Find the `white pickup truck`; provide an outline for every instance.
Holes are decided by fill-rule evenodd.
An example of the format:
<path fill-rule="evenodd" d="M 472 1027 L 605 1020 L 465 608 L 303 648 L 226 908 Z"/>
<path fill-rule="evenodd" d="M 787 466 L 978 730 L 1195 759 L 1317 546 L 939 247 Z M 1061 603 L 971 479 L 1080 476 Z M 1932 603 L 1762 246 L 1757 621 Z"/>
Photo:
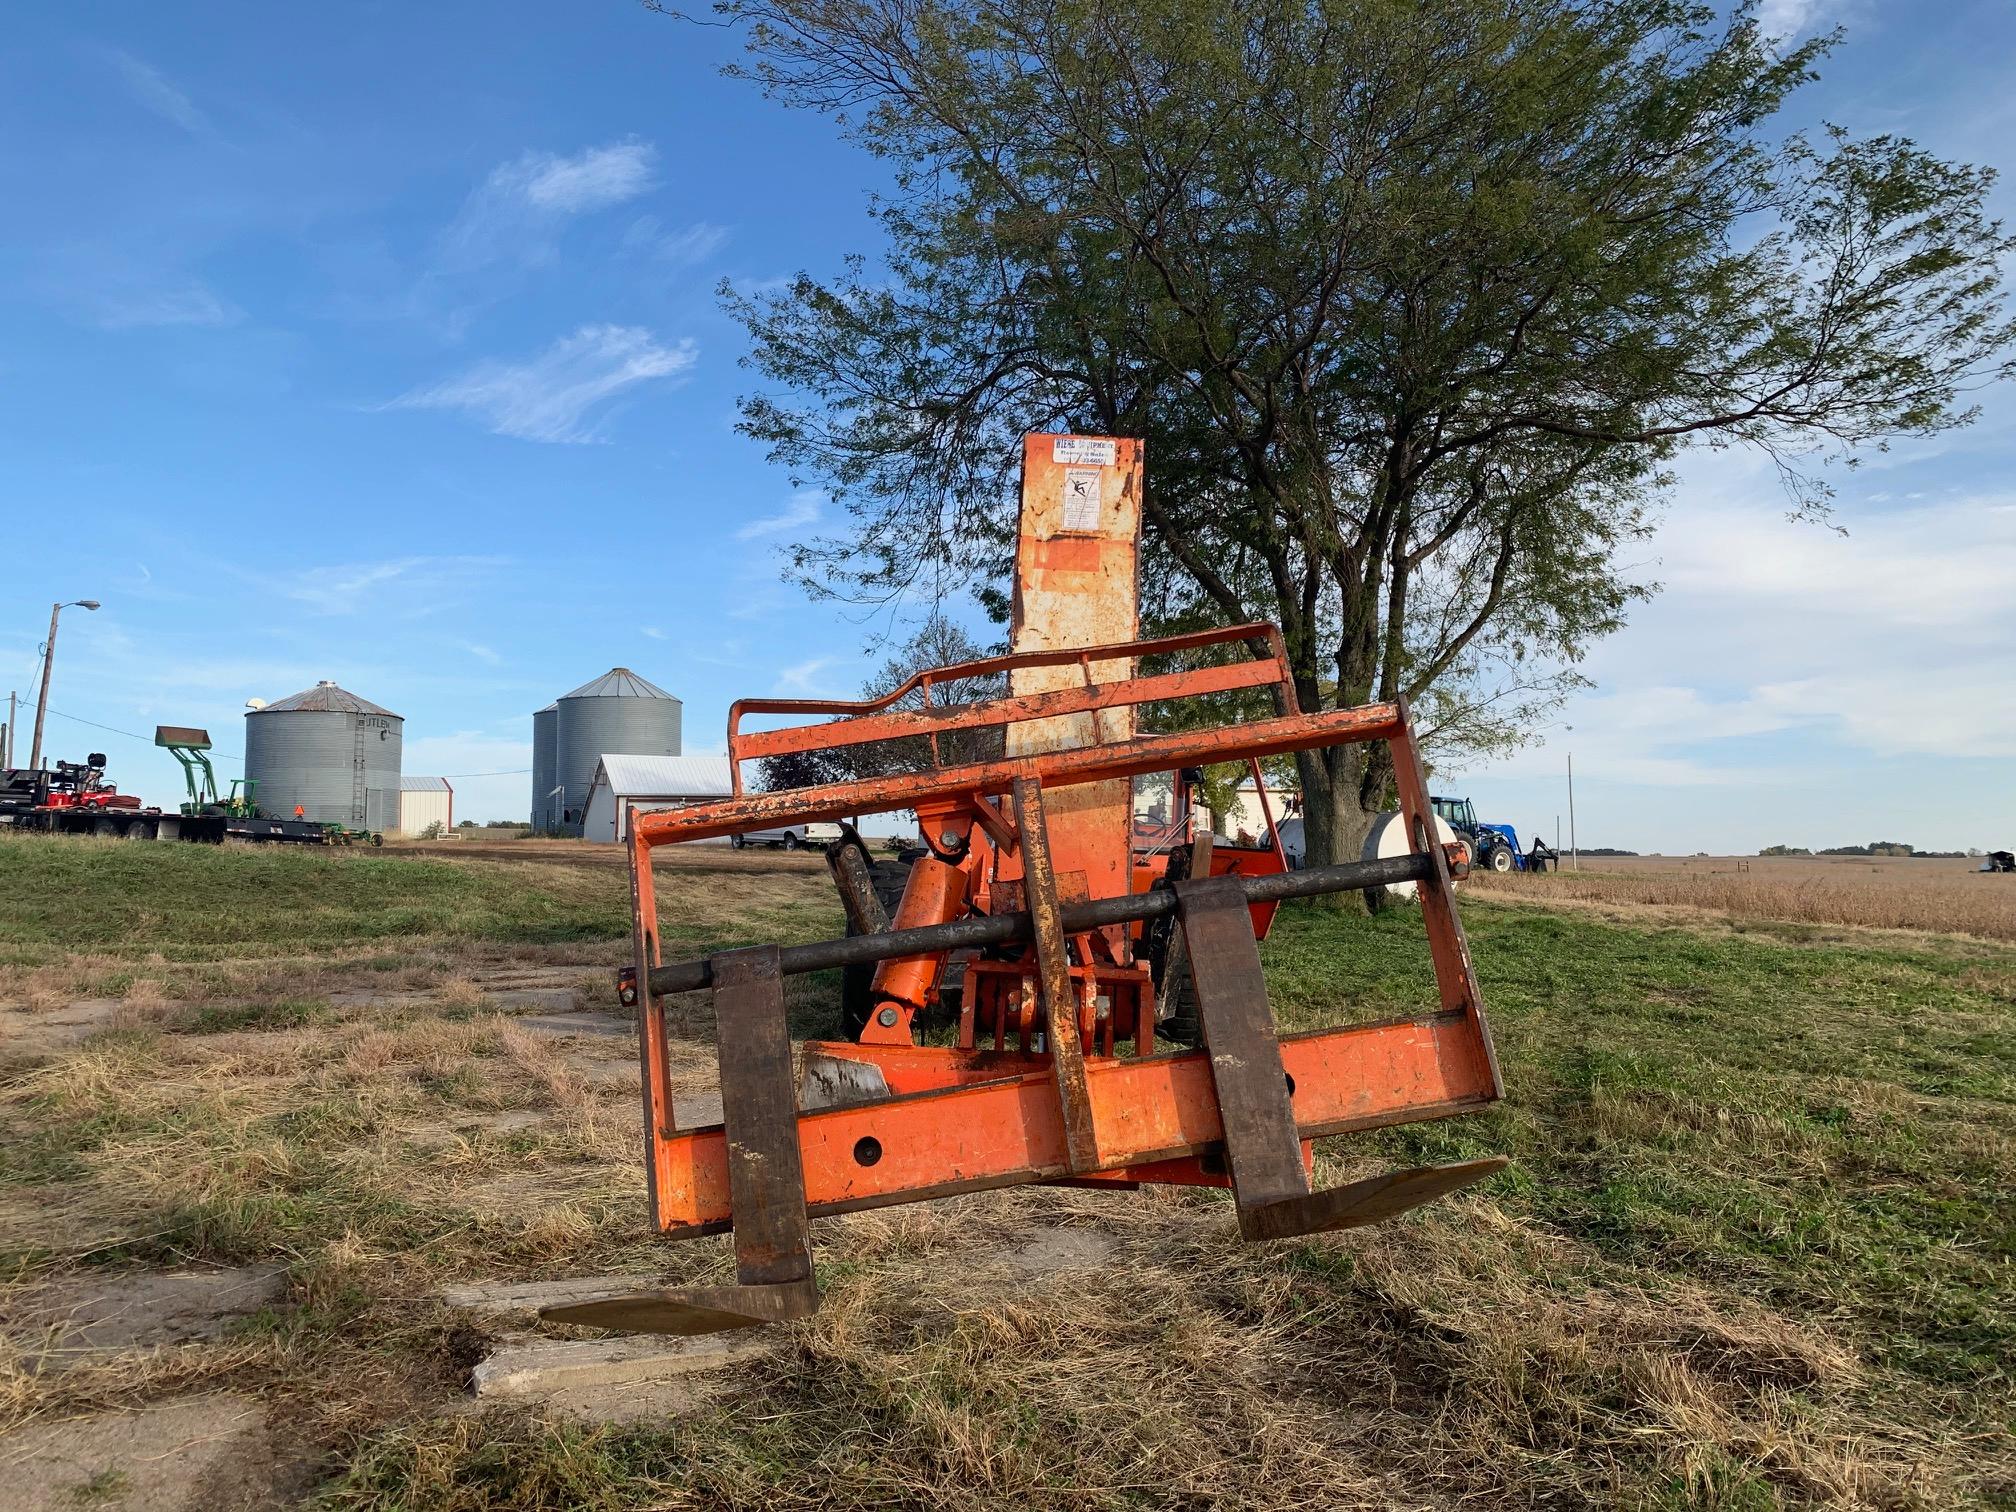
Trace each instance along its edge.
<path fill-rule="evenodd" d="M 842 836 L 841 826 L 833 822 L 793 823 L 775 828 L 750 831 L 732 836 L 732 845 L 737 849 L 759 845 L 795 850 L 808 847 L 822 849 L 839 841 Z"/>

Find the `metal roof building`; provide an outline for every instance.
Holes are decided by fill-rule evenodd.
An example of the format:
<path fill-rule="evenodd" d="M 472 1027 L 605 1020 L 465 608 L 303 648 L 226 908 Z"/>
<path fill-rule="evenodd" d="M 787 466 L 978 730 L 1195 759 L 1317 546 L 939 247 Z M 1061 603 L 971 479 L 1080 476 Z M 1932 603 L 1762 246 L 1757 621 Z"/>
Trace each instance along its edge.
<path fill-rule="evenodd" d="M 443 832 L 453 829 L 453 788 L 444 777 L 401 774 L 399 786 L 399 811 L 397 829 L 408 836 L 422 834 L 431 824 L 439 824 Z"/>
<path fill-rule="evenodd" d="M 618 667 L 557 699 L 553 768 L 549 786 L 562 789 L 555 801 L 558 823 L 547 827 L 581 834 L 589 789 L 601 757 L 610 751 L 674 757 L 681 754 L 682 703 L 674 696 L 624 667 Z M 538 745 L 538 722 L 535 715 L 535 765 Z"/>
<path fill-rule="evenodd" d="M 730 765 L 726 756 L 669 756 L 609 753 L 599 757 L 586 797 L 582 837 L 610 843 L 627 837 L 631 813 L 675 807 L 696 801 L 731 796 Z"/>

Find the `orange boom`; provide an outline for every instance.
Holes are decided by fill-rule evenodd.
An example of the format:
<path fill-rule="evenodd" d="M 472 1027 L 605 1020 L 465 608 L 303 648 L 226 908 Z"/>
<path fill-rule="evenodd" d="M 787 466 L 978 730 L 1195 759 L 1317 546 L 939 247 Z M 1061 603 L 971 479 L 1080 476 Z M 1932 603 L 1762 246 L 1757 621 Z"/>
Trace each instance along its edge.
<path fill-rule="evenodd" d="M 1279 631 L 1263 624 L 1139 641 L 1134 591 L 1141 443 L 1104 437 L 1027 437 L 1012 646 L 1008 655 L 922 672 L 888 696 L 863 702 L 744 700 L 730 712 L 732 797 L 637 817 L 631 830 L 635 947 L 648 1179 L 654 1223 L 671 1238 L 733 1230 L 739 1283 L 605 1298 L 547 1310 L 555 1320 L 691 1334 L 807 1315 L 817 1304 L 808 1219 L 994 1187 L 1055 1181 L 1122 1187 L 1143 1182 L 1230 1186 L 1244 1237 L 1272 1239 L 1376 1222 L 1503 1168 L 1502 1157 L 1398 1172 L 1313 1192 L 1311 1141 L 1328 1135 L 1476 1110 L 1502 1095 L 1495 1055 L 1450 885 L 1466 856 L 1440 846 L 1405 704 L 1301 713 Z M 760 946 L 675 965 L 661 961 L 652 857 L 659 845 L 898 810 L 915 811 L 923 847 L 893 918 L 884 917 L 853 836 L 829 855 L 855 935 L 806 946 Z M 1192 822 L 1179 775 L 1177 820 L 1137 838 L 1131 779 L 1271 756 L 1360 740 L 1386 743 L 1413 852 L 1397 858 L 1292 872 L 1273 843 L 1227 848 Z M 1436 1005 L 1413 1017 L 1280 1037 L 1266 998 L 1257 945 L 1282 898 L 1415 881 L 1435 972 Z M 680 1129 L 667 1078 L 665 995 L 711 988 L 717 1023 L 723 1123 Z M 875 969 L 856 1040 L 807 1045 L 802 1087 L 785 1027 L 784 975 L 869 964 Z M 761 793 L 742 791 L 744 761 L 894 741 L 917 757 L 902 774 Z M 1271 697 L 1272 717 L 1194 728 L 1198 698 Z M 1002 697 L 946 705 L 943 688 L 981 678 L 1006 679 Z M 1137 709 L 1184 710 L 1168 733 L 1136 733 Z M 973 748 L 974 732 L 998 732 L 998 753 L 947 761 L 943 747 Z M 745 733 L 745 717 L 820 716 L 816 722 Z M 957 1001 L 941 1043 L 920 1043 L 932 1015 Z M 1137 676 L 1141 658 L 1170 659 L 1179 669 Z M 1199 1041 L 1202 1048 L 1162 1049 L 1157 1034 Z"/>

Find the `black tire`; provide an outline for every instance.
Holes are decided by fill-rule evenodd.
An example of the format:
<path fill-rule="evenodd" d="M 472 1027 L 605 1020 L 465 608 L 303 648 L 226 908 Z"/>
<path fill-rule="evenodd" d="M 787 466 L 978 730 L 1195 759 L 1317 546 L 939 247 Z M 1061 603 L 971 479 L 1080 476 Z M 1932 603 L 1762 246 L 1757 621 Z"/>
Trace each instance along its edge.
<path fill-rule="evenodd" d="M 795 852 L 801 848 L 801 843 L 795 832 L 787 831 L 782 842 L 783 850 Z"/>
<path fill-rule="evenodd" d="M 1499 873 L 1508 873 L 1514 869 L 1514 857 L 1508 846 L 1498 845 L 1492 848 L 1485 860 L 1486 869 Z"/>
<path fill-rule="evenodd" d="M 731 847 L 736 850 L 741 850 L 745 848 L 747 843 L 744 837 L 740 834 L 731 835 Z"/>
<path fill-rule="evenodd" d="M 122 826 L 115 820 L 108 816 L 100 816 L 94 821 L 92 833 L 100 837 L 119 837 L 122 832 Z"/>

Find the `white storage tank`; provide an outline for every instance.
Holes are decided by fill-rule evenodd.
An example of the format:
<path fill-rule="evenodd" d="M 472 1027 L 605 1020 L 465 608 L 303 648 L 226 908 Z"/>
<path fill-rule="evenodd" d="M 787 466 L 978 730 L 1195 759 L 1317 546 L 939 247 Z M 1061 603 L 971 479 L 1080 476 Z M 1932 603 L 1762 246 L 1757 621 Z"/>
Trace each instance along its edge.
<path fill-rule="evenodd" d="M 395 830 L 399 827 L 403 718 L 324 679 L 312 688 L 246 713 L 245 771 L 255 784 L 254 800 L 269 816 L 291 818 L 298 804 L 308 820 L 378 831 Z"/>
<path fill-rule="evenodd" d="M 681 752 L 682 701 L 626 668 L 618 667 L 557 700 L 554 777 L 548 784 L 564 790 L 553 802 L 557 809 L 555 828 L 581 835 L 585 807 L 598 763 L 608 753 L 654 756 L 679 756 Z"/>

